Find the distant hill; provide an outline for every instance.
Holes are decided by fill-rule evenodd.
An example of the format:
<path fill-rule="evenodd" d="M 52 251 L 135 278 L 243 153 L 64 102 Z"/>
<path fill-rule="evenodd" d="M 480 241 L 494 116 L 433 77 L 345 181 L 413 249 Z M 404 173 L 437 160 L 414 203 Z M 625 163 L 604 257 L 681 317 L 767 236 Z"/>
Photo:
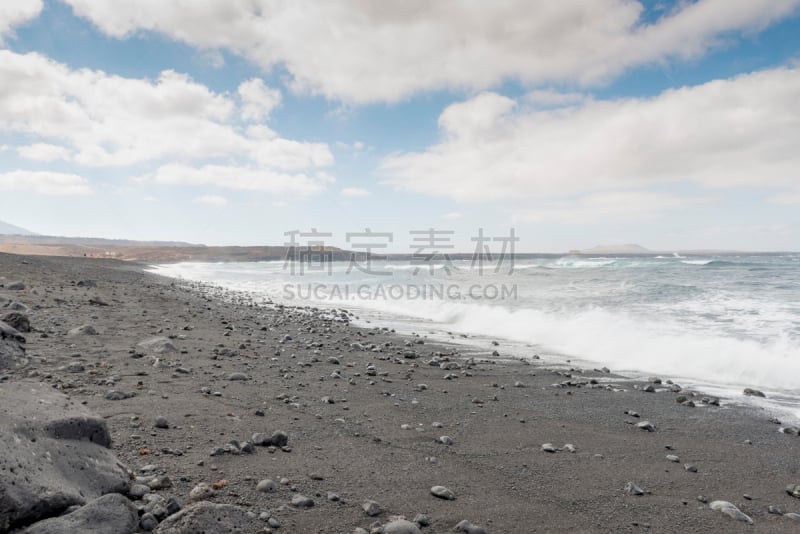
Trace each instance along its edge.
<path fill-rule="evenodd" d="M 570 252 L 581 254 L 592 254 L 596 255 L 603 254 L 648 254 L 653 252 L 646 248 L 636 244 L 623 244 L 621 245 L 599 245 L 589 249 L 584 249 Z"/>
<path fill-rule="evenodd" d="M 19 227 L 2 221 L 0 221 L 0 235 L 35 236 L 36 234 L 24 228 Z"/>

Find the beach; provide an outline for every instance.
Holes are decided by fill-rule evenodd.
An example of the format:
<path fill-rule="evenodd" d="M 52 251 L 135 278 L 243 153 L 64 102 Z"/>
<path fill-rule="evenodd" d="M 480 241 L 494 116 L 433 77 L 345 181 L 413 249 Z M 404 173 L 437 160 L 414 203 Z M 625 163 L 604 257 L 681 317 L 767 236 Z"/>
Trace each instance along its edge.
<path fill-rule="evenodd" d="M 800 525 L 789 513 L 800 512 L 800 500 L 787 492 L 787 485 L 800 483 L 800 441 L 766 413 L 668 383 L 666 377 L 632 381 L 607 369 L 564 368 L 542 359 L 511 357 L 501 342 L 490 349 L 435 342 L 425 337 L 351 325 L 352 316 L 347 311 L 259 304 L 249 295 L 146 273 L 144 265 L 110 260 L 0 255 L 0 317 L 13 312 L 29 318 L 31 332 L 23 332 L 25 355 L 0 371 L 0 413 L 6 420 L 26 410 L 14 403 L 14 392 L 35 390 L 69 397 L 69 403 L 100 417 L 107 425 L 111 453 L 130 474 L 128 487 L 120 488 L 139 516 L 135 531 L 144 531 L 141 518 L 150 513 L 160 524 L 155 532 L 186 532 L 187 511 L 200 502 L 233 506 L 219 509 L 240 532 L 346 533 L 414 531 L 383 529 L 401 516 L 425 533 L 463 532 L 519 533 L 538 532 L 796 532 Z M 50 506 L 46 514 L 17 513 L 0 494 L 0 528 L 14 531 L 65 511 L 80 512 L 79 501 Z M 740 521 L 708 505 L 716 501 L 730 502 L 753 522 Z M 166 513 L 170 496 L 184 510 Z"/>

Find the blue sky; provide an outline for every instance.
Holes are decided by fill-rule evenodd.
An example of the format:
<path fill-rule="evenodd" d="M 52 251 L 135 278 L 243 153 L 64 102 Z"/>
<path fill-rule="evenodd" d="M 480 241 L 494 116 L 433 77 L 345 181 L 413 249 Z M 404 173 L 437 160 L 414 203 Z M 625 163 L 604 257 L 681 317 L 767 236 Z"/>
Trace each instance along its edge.
<path fill-rule="evenodd" d="M 466 251 L 480 226 L 491 236 L 503 236 L 514 226 L 523 250 L 557 252 L 604 243 L 636 243 L 658 250 L 705 248 L 800 251 L 800 0 L 593 1 L 407 2 L 216 0 L 202 2 L 139 0 L 33 0 L 0 5 L 0 219 L 45 234 L 176 240 L 214 244 L 280 244 L 289 230 L 332 232 L 331 244 L 345 245 L 346 232 L 394 232 L 393 251 L 409 251 L 409 231 L 430 228 L 453 230 L 455 247 Z"/>

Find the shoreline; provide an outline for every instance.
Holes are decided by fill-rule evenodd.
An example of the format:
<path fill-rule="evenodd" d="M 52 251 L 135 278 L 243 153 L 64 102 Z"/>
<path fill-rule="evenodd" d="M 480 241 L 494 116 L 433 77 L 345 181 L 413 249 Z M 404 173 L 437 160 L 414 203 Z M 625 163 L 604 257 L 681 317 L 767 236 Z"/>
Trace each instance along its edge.
<path fill-rule="evenodd" d="M 692 393 L 587 369 L 568 371 L 513 360 L 499 361 L 413 336 L 356 327 L 303 308 L 259 308 L 229 291 L 230 301 L 143 271 L 146 265 L 104 260 L 0 255 L 0 284 L 21 279 L 26 289 L 12 292 L 0 287 L 0 294 L 26 306 L 34 332 L 26 334 L 28 365 L 0 373 L 0 389 L 21 381 L 39 381 L 64 392 L 107 421 L 113 453 L 139 477 L 169 476 L 173 487 L 151 492 L 184 502 L 199 484 L 227 481 L 206 500 L 238 506 L 257 514 L 245 532 L 354 532 L 403 514 L 409 521 L 423 513 L 431 522 L 421 532 L 449 532 L 464 519 L 491 532 L 616 532 L 663 531 L 789 532 L 797 530 L 796 520 L 768 512 L 769 505 L 800 512 L 800 500 L 787 495 L 785 485 L 798 483 L 798 437 L 778 433 L 778 426 L 745 407 L 703 405 L 699 394 L 694 408 L 676 403 L 674 398 Z M 235 439 L 244 443 L 254 432 L 286 431 L 291 452 L 256 447 L 255 454 L 209 453 Z M 709 508 L 697 496 L 732 502 L 754 520 L 748 526 Z M 136 345 L 155 336 L 169 336 L 177 351 L 154 355 Z M 437 499 L 429 489 L 440 484 L 453 491 L 456 500 Z M 316 505 L 308 509 L 289 506 L 298 493 L 312 498 Z M 99 335 L 69 336 L 66 332 L 84 324 L 92 325 Z M 360 506 L 368 499 L 380 503 L 382 513 L 369 517 Z M 118 402 L 104 399 L 108 389 L 138 394 Z M 276 480 L 276 492 L 258 491 L 259 480 Z M 629 481 L 644 489 L 645 495 L 632 495 L 623 490 Z M 168 430 L 152 426 L 157 414 L 170 420 Z M 653 422 L 655 433 L 636 428 L 644 420 Z M 96 280 L 96 288 L 77 287 L 80 280 Z M 226 380 L 233 373 L 246 373 L 248 380 Z M 436 441 L 445 434 L 454 441 L 450 446 Z M 84 371 L 70 372 L 68 367 L 79 362 Z M 606 382 L 624 382 L 623 387 L 609 388 Z M 679 463 L 666 460 L 667 454 L 680 456 Z M 558 452 L 541 450 L 549 442 Z M 269 527 L 269 517 L 282 526 Z"/>

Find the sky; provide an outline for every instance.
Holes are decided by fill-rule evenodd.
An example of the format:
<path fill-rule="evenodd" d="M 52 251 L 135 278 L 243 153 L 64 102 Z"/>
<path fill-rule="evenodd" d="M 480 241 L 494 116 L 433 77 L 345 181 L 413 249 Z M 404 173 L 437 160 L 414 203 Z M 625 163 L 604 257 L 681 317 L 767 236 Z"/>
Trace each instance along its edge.
<path fill-rule="evenodd" d="M 443 245 L 470 252 L 480 229 L 497 243 L 515 231 L 518 251 L 560 252 L 602 244 L 636 243 L 651 249 L 800 250 L 800 0 L 502 0 L 487 2 L 472 0 L 325 0 L 12 0 L 0 2 L 0 220 L 43 234 L 237 245 L 286 244 L 290 232 L 331 234 L 313 239 L 350 248 L 367 240 L 396 252 L 414 251 L 421 231 L 435 230 Z M 359 238 L 367 230 L 392 237 Z"/>

